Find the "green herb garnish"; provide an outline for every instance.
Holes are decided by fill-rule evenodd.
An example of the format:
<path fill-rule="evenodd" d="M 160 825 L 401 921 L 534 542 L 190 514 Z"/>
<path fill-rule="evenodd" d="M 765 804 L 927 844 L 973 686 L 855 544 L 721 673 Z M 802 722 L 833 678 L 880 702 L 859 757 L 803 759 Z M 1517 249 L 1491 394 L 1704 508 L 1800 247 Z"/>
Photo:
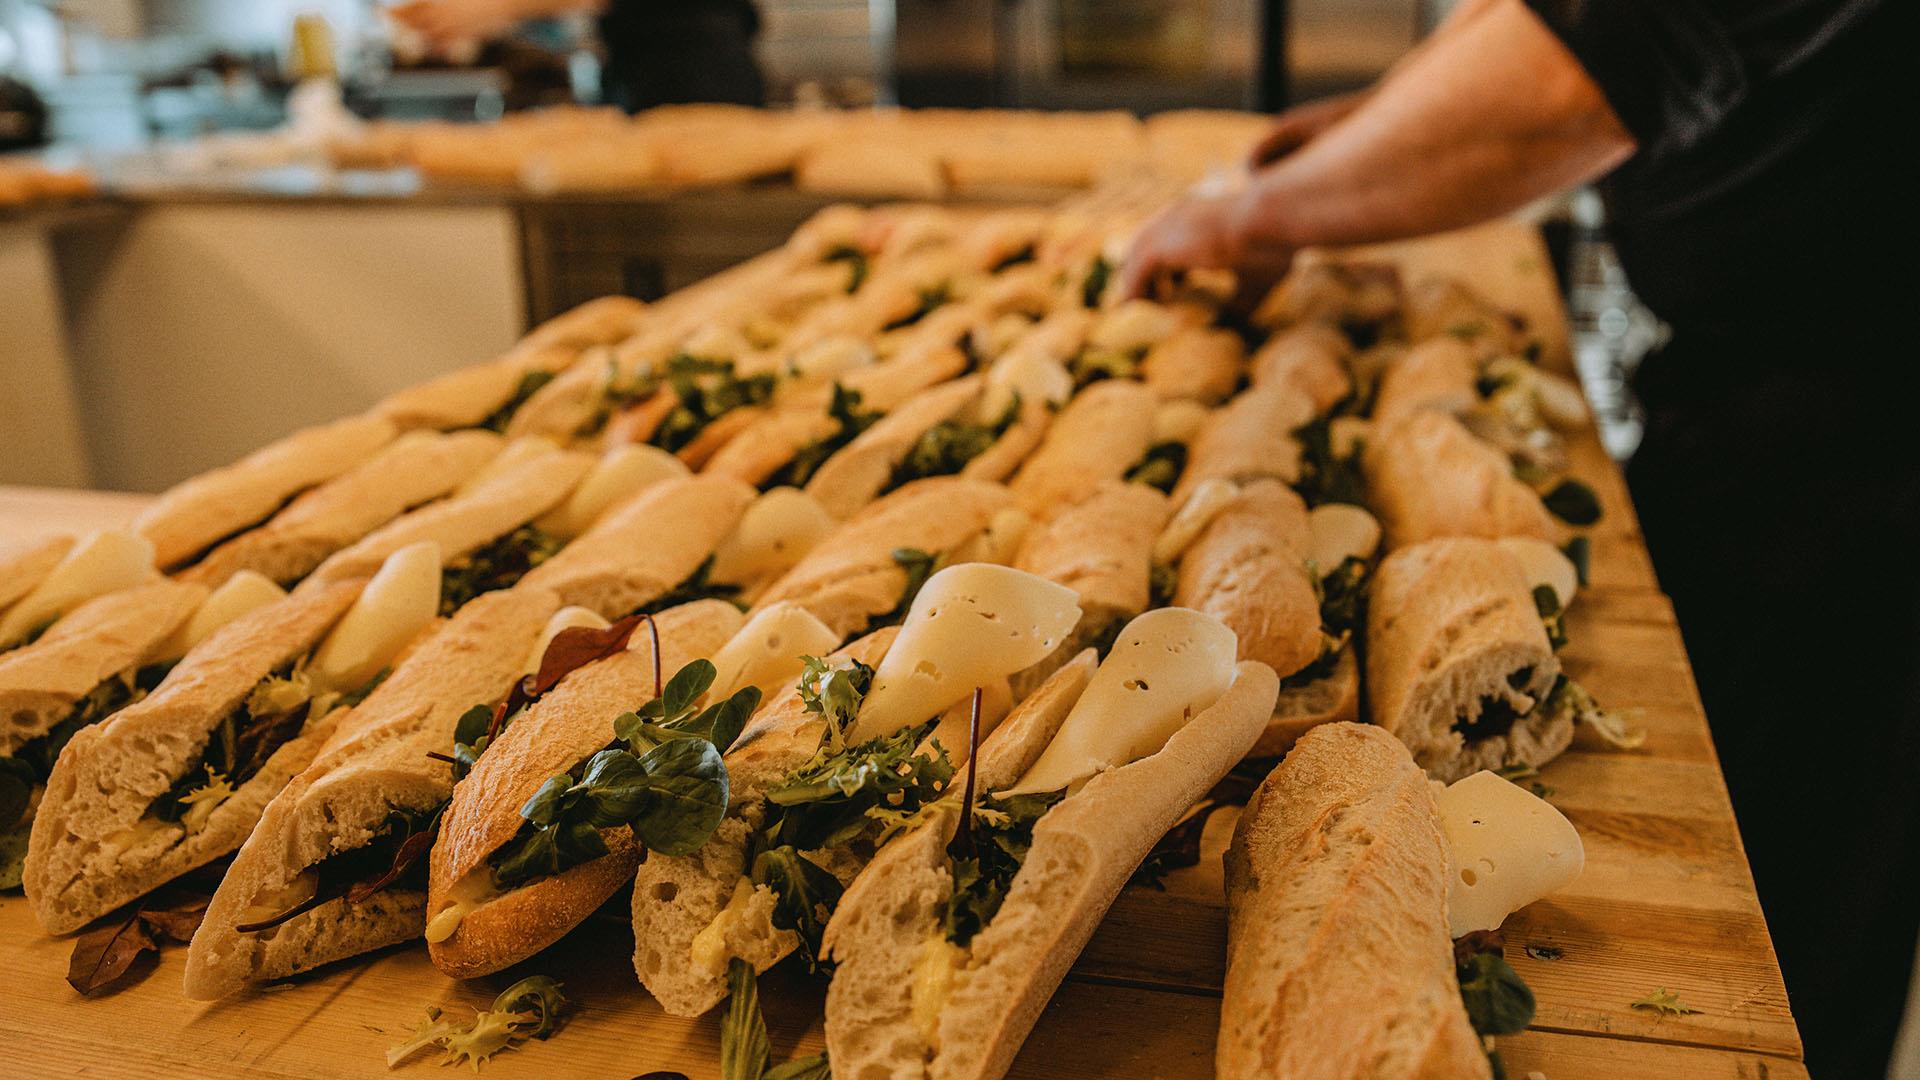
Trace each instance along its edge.
<path fill-rule="evenodd" d="M 1096 255 L 1081 288 L 1081 298 L 1084 308 L 1097 308 L 1115 269 L 1111 262 L 1103 255 Z"/>
<path fill-rule="evenodd" d="M 652 444 L 670 452 L 677 452 L 688 444 L 715 419 L 737 408 L 763 404 L 771 399 L 777 379 L 771 372 L 742 377 L 736 373 L 733 361 L 702 358 L 681 354 L 668 360 L 659 378 L 674 389 L 678 403 L 661 421 L 650 440 Z"/>
<path fill-rule="evenodd" d="M 1556 591 L 1549 585 L 1539 585 L 1532 590 L 1532 597 L 1552 649 L 1557 652 L 1568 642 L 1564 626 L 1562 609 Z"/>
<path fill-rule="evenodd" d="M 837 382 L 833 386 L 828 413 L 837 424 L 834 434 L 803 447 L 763 485 L 763 489 L 781 486 L 804 487 L 823 463 L 881 418 L 882 412 L 861 409 L 861 392 L 847 389 Z"/>
<path fill-rule="evenodd" d="M 1344 455 L 1336 453 L 1332 441 L 1331 424 L 1339 410 L 1334 410 L 1320 416 L 1296 429 L 1292 434 L 1301 447 L 1301 477 L 1295 488 L 1311 508 L 1331 502 L 1365 506 L 1365 481 L 1361 466 L 1359 447 Z"/>
<path fill-rule="evenodd" d="M 823 262 L 845 262 L 850 268 L 849 280 L 844 291 L 850 294 L 858 291 L 867 279 L 870 269 L 869 259 L 865 252 L 853 245 L 839 245 L 829 250 L 824 257 Z"/>
<path fill-rule="evenodd" d="M 1033 828 L 1042 817 L 1065 797 L 1065 791 L 984 800 L 974 811 L 972 827 L 975 840 L 973 857 L 952 859 L 953 890 L 942 925 L 946 938 L 963 947 L 990 922 L 1001 906 L 1032 845 Z"/>
<path fill-rule="evenodd" d="M 1168 441 L 1155 444 L 1148 449 L 1142 459 L 1125 473 L 1125 481 L 1145 484 L 1166 493 L 1171 493 L 1187 464 L 1189 449 L 1185 443 L 1177 441 Z"/>
<path fill-rule="evenodd" d="M 938 423 L 922 433 L 894 471 L 885 490 L 891 490 L 912 481 L 930 477 L 957 474 L 970 462 L 991 447 L 1012 425 L 1019 415 L 1020 401 L 1017 393 L 999 418 L 986 424 L 952 419 Z"/>
<path fill-rule="evenodd" d="M 559 552 L 566 541 L 527 523 L 452 562 L 443 570 L 440 612 L 441 616 L 451 616 L 471 600 L 484 593 L 510 587 L 527 573 Z"/>
<path fill-rule="evenodd" d="M 531 397 L 556 377 L 554 372 L 542 370 L 532 370 L 523 374 L 510 397 L 477 426 L 481 428 L 497 432 L 503 432 L 513 416 Z"/>
<path fill-rule="evenodd" d="M 934 285 L 920 288 L 917 293 L 918 303 L 910 312 L 882 326 L 882 332 L 898 330 L 914 325 L 938 308 L 951 301 L 953 297 L 949 283 L 941 282 Z"/>
<path fill-rule="evenodd" d="M 721 1029 L 721 1080 L 832 1080 L 826 1052 L 769 1067 L 770 1045 L 764 1018 L 758 1001 L 756 976 L 751 965 L 737 958 L 730 961 L 728 972 L 729 998 Z"/>
<path fill-rule="evenodd" d="M 1569 478 L 1563 480 L 1543 496 L 1542 501 L 1548 511 L 1561 520 L 1576 527 L 1585 527 L 1596 523 L 1602 515 L 1602 507 L 1594 490 L 1579 480 Z"/>
<path fill-rule="evenodd" d="M 470 1061 L 475 1070 L 493 1055 L 529 1038 L 548 1039 L 558 1028 L 558 1018 L 569 1004 L 561 992 L 561 984 L 545 976 L 532 976 L 512 985 L 496 997 L 488 1011 L 478 1012 L 470 1025 L 460 1025 L 446 1019 L 440 1009 L 429 1006 L 426 1018 L 407 1040 L 387 1050 L 386 1062 L 390 1069 L 419 1050 L 434 1047 L 444 1051 L 443 1065 Z"/>

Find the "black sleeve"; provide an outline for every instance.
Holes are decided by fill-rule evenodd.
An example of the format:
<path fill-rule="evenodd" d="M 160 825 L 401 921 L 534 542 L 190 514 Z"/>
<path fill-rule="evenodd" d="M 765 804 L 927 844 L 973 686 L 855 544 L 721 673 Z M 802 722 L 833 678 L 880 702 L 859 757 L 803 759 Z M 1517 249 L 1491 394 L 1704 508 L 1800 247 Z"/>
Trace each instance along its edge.
<path fill-rule="evenodd" d="M 1782 76 L 1810 61 L 1880 4 L 1882 0 L 1525 0 L 1582 64 L 1641 147 L 1641 157 L 1658 157 L 1690 147 L 1710 134 L 1747 98 L 1755 84 Z"/>

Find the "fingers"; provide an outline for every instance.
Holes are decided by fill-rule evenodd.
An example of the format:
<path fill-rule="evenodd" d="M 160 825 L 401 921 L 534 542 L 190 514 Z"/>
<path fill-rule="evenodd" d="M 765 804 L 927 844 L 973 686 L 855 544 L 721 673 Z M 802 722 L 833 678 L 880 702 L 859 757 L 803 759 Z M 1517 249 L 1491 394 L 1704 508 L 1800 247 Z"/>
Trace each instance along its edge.
<path fill-rule="evenodd" d="M 1271 164 L 1289 155 L 1307 143 L 1311 136 L 1311 131 L 1289 112 L 1278 118 L 1266 135 L 1253 148 L 1248 157 L 1249 167 L 1256 170 Z"/>

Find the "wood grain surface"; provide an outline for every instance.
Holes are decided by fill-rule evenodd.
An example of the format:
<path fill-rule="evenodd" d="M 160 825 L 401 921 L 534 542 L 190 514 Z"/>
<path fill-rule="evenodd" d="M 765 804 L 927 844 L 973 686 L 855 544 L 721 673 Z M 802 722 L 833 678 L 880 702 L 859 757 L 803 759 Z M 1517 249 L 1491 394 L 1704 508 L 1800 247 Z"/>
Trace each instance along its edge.
<path fill-rule="evenodd" d="M 1569 614 L 1566 665 L 1607 706 L 1628 711 L 1649 736 L 1643 749 L 1624 752 L 1581 740 L 1536 778 L 1585 838 L 1588 868 L 1575 884 L 1507 921 L 1508 958 L 1537 993 L 1534 1028 L 1499 1043 L 1509 1077 L 1581 1080 L 1673 1075 L 1699 1080 L 1805 1077 L 1798 1039 L 1671 607 L 1659 592 L 1617 469 L 1590 436 L 1574 446 L 1575 471 L 1599 492 L 1607 513 L 1594 538 L 1593 583 Z M 69 945 L 42 935 L 21 899 L 0 898 L 0 969 L 8 972 L 10 1006 L 0 1010 L 0 1035 L 10 1048 L 8 1075 L 337 1077 L 382 1074 L 384 1048 L 406 1036 L 428 1005 L 478 1008 L 517 977 L 540 972 L 563 979 L 580 1010 L 556 1039 L 502 1054 L 485 1068 L 488 1076 L 628 1077 L 669 1069 L 699 1080 L 717 1076 L 718 1017 L 690 1021 L 666 1017 L 633 980 L 624 899 L 518 970 L 460 985 L 437 974 L 419 948 L 400 948 L 301 977 L 284 987 L 210 1007 L 187 1002 L 178 995 L 183 948 L 143 962 L 125 989 L 84 1001 L 63 982 Z M 1012 1075 L 1057 1078 L 1210 1077 L 1224 954 L 1225 919 L 1218 858 L 1232 826 L 1229 812 L 1209 823 L 1199 865 L 1170 874 L 1162 889 L 1129 887 L 1108 915 L 1023 1049 Z M 1544 318 L 1560 318 L 1543 247 L 1532 229 L 1500 226 L 1418 245 L 1418 265 L 1464 275 L 1501 302 Z M 123 518 L 138 502 L 109 496 L 0 489 L 0 542 Z M 783 966 L 762 982 L 776 1060 L 819 1049 L 821 987 Z M 1665 988 L 1697 1012 L 1668 1016 L 1631 1006 L 1634 1001 Z M 402 1071 L 427 1074 L 433 1059 L 422 1055 Z"/>

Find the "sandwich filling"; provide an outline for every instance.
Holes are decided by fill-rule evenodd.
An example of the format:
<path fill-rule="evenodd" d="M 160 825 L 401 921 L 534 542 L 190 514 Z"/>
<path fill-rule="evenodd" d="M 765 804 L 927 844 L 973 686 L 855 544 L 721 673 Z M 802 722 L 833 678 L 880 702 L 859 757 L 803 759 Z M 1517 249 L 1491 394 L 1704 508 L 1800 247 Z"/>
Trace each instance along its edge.
<path fill-rule="evenodd" d="M 862 397 L 859 391 L 846 389 L 842 384 L 834 382 L 827 415 L 835 425 L 834 432 L 805 446 L 761 485 L 762 490 L 785 486 L 803 488 L 825 462 L 880 419 L 883 412 L 861 408 Z"/>
<path fill-rule="evenodd" d="M 957 418 L 940 422 L 921 434 L 895 469 L 882 493 L 890 491 L 914 480 L 960 473 L 971 461 L 984 453 L 1000 439 L 1019 417 L 1020 397 L 1016 391 L 999 417 L 984 422 Z"/>
<path fill-rule="evenodd" d="M 531 524 L 524 524 L 465 555 L 449 562 L 443 572 L 440 593 L 440 613 L 443 617 L 452 615 L 472 599 L 484 593 L 511 587 L 527 573 L 560 552 L 566 541 Z"/>

